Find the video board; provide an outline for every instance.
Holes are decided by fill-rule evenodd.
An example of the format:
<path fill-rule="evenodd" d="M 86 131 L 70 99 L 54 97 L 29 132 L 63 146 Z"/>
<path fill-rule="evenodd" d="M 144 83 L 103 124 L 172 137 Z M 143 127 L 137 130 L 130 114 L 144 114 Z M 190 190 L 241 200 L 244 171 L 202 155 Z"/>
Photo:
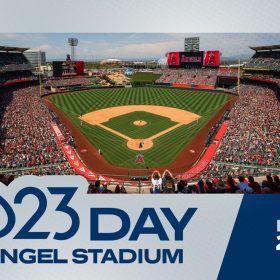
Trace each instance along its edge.
<path fill-rule="evenodd" d="M 215 51 L 206 51 L 204 52 L 204 56 L 203 65 L 205 66 L 218 67 L 220 62 L 220 52 L 217 50 L 213 50 Z"/>
<path fill-rule="evenodd" d="M 182 68 L 190 68 L 194 67 L 197 68 L 201 68 L 203 65 L 203 51 L 200 51 L 196 52 L 169 52 L 167 55 L 167 63 L 169 67 Z"/>
<path fill-rule="evenodd" d="M 172 66 L 179 67 L 180 65 L 180 52 L 169 52 L 167 55 L 167 62 L 168 66 Z"/>
<path fill-rule="evenodd" d="M 187 68 L 194 67 L 199 68 L 203 66 L 203 51 L 200 51 L 196 52 L 181 52 L 180 55 L 180 66 L 183 68 Z"/>

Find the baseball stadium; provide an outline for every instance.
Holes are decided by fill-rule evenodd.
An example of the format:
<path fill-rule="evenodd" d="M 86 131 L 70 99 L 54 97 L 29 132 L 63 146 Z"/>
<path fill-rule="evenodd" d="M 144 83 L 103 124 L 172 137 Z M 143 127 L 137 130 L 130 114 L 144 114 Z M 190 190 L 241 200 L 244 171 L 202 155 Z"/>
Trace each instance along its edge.
<path fill-rule="evenodd" d="M 221 65 L 220 56 L 222 50 L 198 50 L 197 43 L 188 45 L 188 51 L 167 52 L 164 67 L 152 62 L 143 64 L 117 60 L 102 60 L 98 68 L 85 61 L 75 60 L 75 49 L 79 40 L 70 37 L 71 54 L 62 61 L 52 61 L 47 74 L 43 72 L 39 54 L 37 68 L 33 65 L 26 54 L 28 47 L 0 46 L 0 181 L 7 185 L 19 175 L 81 175 L 89 181 L 88 193 L 268 193 L 280 193 L 280 45 L 258 46 L 249 47 L 255 54 L 243 63 Z"/>

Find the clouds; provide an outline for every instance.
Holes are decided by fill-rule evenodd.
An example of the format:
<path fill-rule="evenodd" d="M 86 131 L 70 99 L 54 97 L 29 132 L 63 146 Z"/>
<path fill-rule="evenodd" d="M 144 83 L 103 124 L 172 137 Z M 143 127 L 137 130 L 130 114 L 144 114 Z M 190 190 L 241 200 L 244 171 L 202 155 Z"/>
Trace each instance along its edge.
<path fill-rule="evenodd" d="M 140 34 L 141 39 L 140 41 L 136 33 L 135 35 L 128 35 L 126 39 L 122 38 L 122 40 L 113 42 L 104 40 L 96 41 L 81 41 L 77 50 L 81 54 L 87 57 L 100 58 L 116 57 L 119 58 L 155 58 L 159 57 L 164 56 L 167 51 L 174 50 L 183 50 L 183 43 L 182 39 L 176 40 L 172 40 L 168 39 L 168 35 L 164 36 L 164 41 L 161 35 L 160 38 L 155 38 L 152 40 L 149 38 L 145 38 L 144 34 Z"/>
<path fill-rule="evenodd" d="M 170 32 L 278 32 L 280 24 L 279 9 L 280 11 L 280 0 L 270 0 L 266 1 L 260 0 L 236 0 L 232 1 L 226 0 L 125 0 L 81 0 L 78 2 L 74 0 L 50 0 L 46 1 L 40 0 L 27 0 L 23 1 L 9 0 L 1 0 L 0 19 L 0 31 L 5 32 Z"/>
<path fill-rule="evenodd" d="M 280 33 L 275 33 L 271 34 L 265 33 L 253 33 L 249 34 L 243 33 L 202 33 L 200 34 L 168 33 L 77 33 L 71 34 L 67 33 L 0 33 L 0 39 L 1 45 L 36 48 L 46 52 L 48 59 L 64 59 L 67 53 L 70 53 L 70 48 L 67 39 L 71 37 L 79 38 L 79 44 L 76 51 L 78 59 L 87 59 L 91 60 L 107 58 L 150 58 L 154 59 L 164 57 L 166 52 L 171 51 L 184 51 L 184 37 L 200 36 L 200 50 L 214 49 L 218 49 L 223 53 L 223 57 L 233 57 L 237 58 L 252 55 L 252 51 L 247 47 L 251 46 L 275 44 L 280 44 Z"/>

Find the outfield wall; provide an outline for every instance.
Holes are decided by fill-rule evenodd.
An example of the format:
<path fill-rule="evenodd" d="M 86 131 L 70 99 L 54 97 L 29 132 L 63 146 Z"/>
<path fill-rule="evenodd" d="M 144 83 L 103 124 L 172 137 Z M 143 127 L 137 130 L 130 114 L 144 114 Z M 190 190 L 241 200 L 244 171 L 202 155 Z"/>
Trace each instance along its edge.
<path fill-rule="evenodd" d="M 196 91 L 219 92 L 220 92 L 224 93 L 225 91 L 220 89 L 212 88 L 205 88 L 193 87 L 185 86 L 185 84 L 180 86 L 175 86 L 171 84 L 157 84 L 153 85 L 137 86 L 133 86 L 133 88 L 138 88 L 140 87 L 145 88 L 143 87 L 152 88 L 158 88 L 169 89 L 167 88 L 174 89 L 183 90 Z"/>
<path fill-rule="evenodd" d="M 146 84 L 148 85 L 132 85 L 131 89 L 132 88 L 153 88 L 172 89 L 185 90 L 198 91 L 225 92 L 224 90 L 218 89 L 215 88 L 211 86 L 208 88 L 196 86 L 197 87 L 190 87 L 186 84 L 180 84 L 180 86 L 175 86 L 171 84 L 156 84 L 152 85 Z M 58 92 L 49 92 L 43 95 L 45 96 L 52 95 L 56 94 L 80 91 L 85 91 L 93 89 L 104 89 L 124 88 L 128 88 L 124 86 L 106 86 L 102 87 L 98 86 L 88 86 L 90 87 L 86 87 L 70 89 L 68 91 Z"/>

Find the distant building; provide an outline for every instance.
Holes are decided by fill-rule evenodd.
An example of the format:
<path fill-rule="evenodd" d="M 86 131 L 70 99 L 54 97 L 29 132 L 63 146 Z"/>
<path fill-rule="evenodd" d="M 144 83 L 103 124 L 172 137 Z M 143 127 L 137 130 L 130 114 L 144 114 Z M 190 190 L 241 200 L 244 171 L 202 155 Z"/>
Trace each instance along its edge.
<path fill-rule="evenodd" d="M 163 65 L 167 65 L 167 57 L 162 57 L 164 58 L 160 58 L 157 62 L 157 64 L 162 66 Z"/>
<path fill-rule="evenodd" d="M 33 67 L 37 67 L 36 68 L 41 64 L 41 66 L 42 66 L 46 65 L 46 53 L 43 51 L 38 50 L 34 49 L 29 49 L 23 53 L 25 57 L 26 57 Z"/>
<path fill-rule="evenodd" d="M 110 64 L 120 64 L 123 62 L 121 60 L 117 59 L 104 59 L 106 60 L 102 60 L 100 63 L 101 65 Z"/>
<path fill-rule="evenodd" d="M 135 73 L 134 69 L 129 69 L 129 68 L 125 70 L 124 73 L 125 75 L 129 76 L 134 74 Z"/>

